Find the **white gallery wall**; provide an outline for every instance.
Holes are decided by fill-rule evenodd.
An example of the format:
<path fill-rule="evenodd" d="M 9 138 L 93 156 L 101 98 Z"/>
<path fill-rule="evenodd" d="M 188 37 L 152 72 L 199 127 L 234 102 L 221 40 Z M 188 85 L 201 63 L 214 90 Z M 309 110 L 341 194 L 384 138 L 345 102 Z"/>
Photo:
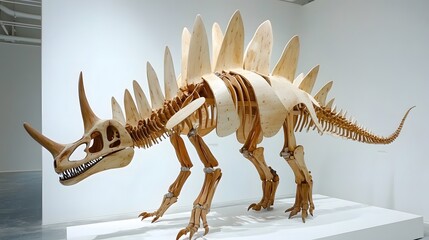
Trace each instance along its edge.
<path fill-rule="evenodd" d="M 39 145 L 29 137 L 22 126 L 24 121 L 30 122 L 36 127 L 40 129 L 41 125 L 41 48 L 37 46 L 29 46 L 6 43 L 0 43 L 0 81 L 1 85 L 0 90 L 0 131 L 2 135 L 0 142 L 0 152 L 1 156 L 0 167 L 0 172 L 31 171 L 40 171 L 42 167 L 42 151 Z"/>
<path fill-rule="evenodd" d="M 429 86 L 427 70 L 429 69 L 429 16 L 426 12 L 429 8 L 429 1 L 421 0 L 404 1 L 398 0 L 355 1 L 351 0 L 319 0 L 303 7 L 302 16 L 301 67 L 305 70 L 317 64 L 321 65 L 316 90 L 325 82 L 333 79 L 334 83 L 330 96 L 335 97 L 337 106 L 345 110 L 359 122 L 377 134 L 387 136 L 394 131 L 406 110 L 410 107 L 416 105 L 406 122 L 402 133 L 396 141 L 389 145 L 367 145 L 328 136 L 318 137 L 302 134 L 302 142 L 306 144 L 307 161 L 312 167 L 317 192 L 323 194 L 422 215 L 429 222 L 429 187 L 429 162 L 425 151 L 428 146 L 429 127 L 427 126 L 429 97 L 427 93 Z"/>
<path fill-rule="evenodd" d="M 336 80 L 331 95 L 336 97 L 338 105 L 348 110 L 362 123 L 381 134 L 391 134 L 408 106 L 417 105 L 397 142 L 388 146 L 371 146 L 326 136 L 318 136 L 315 132 L 298 134 L 299 143 L 305 146 L 307 162 L 315 181 L 314 192 L 411 212 L 429 217 L 429 209 L 423 204 L 429 200 L 424 188 L 428 181 L 425 171 L 429 167 L 424 158 L 423 148 L 428 131 L 423 122 L 427 114 L 427 97 L 422 93 L 427 86 L 423 72 L 427 65 L 428 48 L 423 44 L 428 42 L 428 33 L 424 27 L 429 22 L 423 11 L 429 5 L 423 1 L 409 1 L 409 6 L 399 1 L 317 1 L 303 7 L 279 1 L 254 0 L 201 2 L 196 0 L 179 1 L 78 1 L 43 1 L 42 90 L 42 122 L 44 134 L 60 143 L 70 143 L 79 139 L 83 132 L 77 93 L 78 72 L 83 71 L 88 100 L 99 118 L 110 118 L 110 99 L 112 95 L 122 103 L 124 89 L 132 89 L 132 80 L 138 80 L 148 94 L 145 69 L 146 61 L 150 61 L 162 80 L 164 46 L 169 45 L 178 75 L 180 67 L 180 40 L 183 27 L 191 28 L 196 14 L 201 13 L 208 33 L 215 20 L 225 29 L 229 18 L 236 9 L 240 9 L 245 24 L 247 44 L 260 22 L 271 19 L 275 39 L 272 59 L 272 63 L 276 62 L 287 41 L 295 34 L 301 35 L 301 53 L 299 70 L 305 72 L 320 62 L 321 68 L 317 88 L 329 80 Z M 53 161 L 49 152 L 43 150 L 43 224 L 84 219 L 124 215 L 136 216 L 142 211 L 156 210 L 170 184 L 175 180 L 180 168 L 169 140 L 149 149 L 137 149 L 133 160 L 128 167 L 103 172 L 73 186 L 61 186 L 53 169 Z M 235 136 L 220 139 L 214 133 L 205 139 L 217 158 L 224 173 L 214 198 L 214 205 L 244 201 L 251 203 L 261 197 L 261 184 L 256 170 L 238 151 L 241 145 L 235 141 Z M 280 174 L 279 196 L 292 196 L 295 192 L 294 176 L 286 163 L 278 155 L 283 144 L 282 133 L 261 143 L 265 148 L 267 162 Z M 194 166 L 178 202 L 170 211 L 189 210 L 200 189 L 203 180 L 202 165 L 191 145 L 187 144 Z"/>

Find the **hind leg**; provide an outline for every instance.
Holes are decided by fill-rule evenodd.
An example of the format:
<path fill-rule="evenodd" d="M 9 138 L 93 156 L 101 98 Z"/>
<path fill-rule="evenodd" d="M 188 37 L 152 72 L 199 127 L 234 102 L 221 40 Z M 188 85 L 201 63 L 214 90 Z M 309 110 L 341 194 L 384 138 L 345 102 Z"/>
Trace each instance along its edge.
<path fill-rule="evenodd" d="M 295 201 L 294 205 L 290 208 L 285 211 L 290 212 L 289 219 L 300 212 L 303 223 L 308 216 L 308 212 L 313 216 L 314 206 L 312 195 L 313 182 L 311 172 L 308 170 L 304 160 L 304 150 L 303 146 L 296 146 L 296 142 L 294 134 L 293 121 L 293 116 L 288 116 L 286 121 L 283 127 L 285 135 L 285 143 L 283 149 L 280 154 L 287 162 L 291 168 L 295 176 L 295 181 L 297 185 Z"/>
<path fill-rule="evenodd" d="M 259 123 L 260 122 L 256 121 L 252 129 L 249 134 L 247 139 L 244 145 L 240 150 L 244 157 L 248 159 L 255 167 L 259 175 L 262 182 L 262 189 L 263 195 L 261 199 L 258 203 L 252 203 L 248 208 L 248 210 L 252 209 L 258 211 L 262 209 L 266 209 L 272 206 L 274 202 L 275 196 L 276 191 L 279 183 L 279 177 L 276 172 L 271 167 L 267 166 L 266 162 L 264 158 L 264 147 L 257 147 L 257 141 L 260 133 L 262 134 Z"/>

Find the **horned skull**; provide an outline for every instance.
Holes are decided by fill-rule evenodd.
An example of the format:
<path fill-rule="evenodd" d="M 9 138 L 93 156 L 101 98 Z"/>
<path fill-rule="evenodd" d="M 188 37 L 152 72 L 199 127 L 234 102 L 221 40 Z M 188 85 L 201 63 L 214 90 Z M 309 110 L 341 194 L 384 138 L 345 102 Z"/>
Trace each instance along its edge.
<path fill-rule="evenodd" d="M 59 144 L 46 137 L 33 128 L 29 124 L 24 123 L 25 128 L 32 138 L 38 142 L 49 151 L 53 155 L 55 172 L 59 174 L 59 181 L 64 185 L 72 185 L 81 181 L 91 175 L 108 169 L 124 167 L 130 163 L 134 154 L 132 138 L 121 123 L 113 119 L 107 120 L 100 120 L 94 113 L 90 107 L 86 97 L 83 82 L 82 72 L 79 78 L 79 98 L 84 127 L 84 133 L 81 139 L 71 144 Z M 86 155 L 82 160 L 74 160 L 70 158 L 76 150 L 83 145 L 85 146 L 84 151 Z"/>

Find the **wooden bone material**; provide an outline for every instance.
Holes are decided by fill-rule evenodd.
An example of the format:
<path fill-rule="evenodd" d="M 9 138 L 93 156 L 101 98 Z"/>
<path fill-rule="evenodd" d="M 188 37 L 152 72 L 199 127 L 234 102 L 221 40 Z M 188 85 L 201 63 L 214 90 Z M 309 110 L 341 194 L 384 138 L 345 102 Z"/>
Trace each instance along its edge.
<path fill-rule="evenodd" d="M 266 21 L 260 25 L 256 31 L 246 50 L 243 67 L 246 70 L 252 71 L 267 76 L 269 73 L 269 62 L 271 55 L 273 39 L 272 29 L 270 21 Z"/>
<path fill-rule="evenodd" d="M 214 68 L 215 71 L 220 72 L 223 70 L 226 70 L 238 68 L 242 68 L 243 63 L 244 33 L 244 28 L 241 16 L 239 11 L 236 11 L 230 20 L 222 42 L 221 48 L 220 48 L 217 60 L 213 63 L 215 67 Z"/>
<path fill-rule="evenodd" d="M 210 58 L 209 53 L 208 41 L 205 28 L 202 19 L 200 15 L 198 15 L 195 20 L 194 27 L 191 37 L 190 41 L 188 58 L 187 71 L 187 77 L 186 81 L 188 85 L 196 84 L 202 82 L 201 76 L 202 76 L 211 72 Z"/>
<path fill-rule="evenodd" d="M 171 100 L 175 97 L 176 97 L 178 92 L 178 88 L 177 81 L 176 82 L 174 67 L 172 58 L 171 53 L 168 47 L 165 48 L 164 59 L 164 82 L 165 96 L 166 100 Z"/>
<path fill-rule="evenodd" d="M 309 94 L 306 93 L 296 87 L 289 81 L 285 78 L 278 76 L 269 76 L 270 82 L 271 82 L 271 86 L 278 98 L 281 102 L 286 110 L 290 113 L 293 109 L 293 107 L 300 103 L 304 104 L 307 108 L 309 112 L 311 117 L 316 124 L 317 128 L 321 131 L 323 130 L 319 122 L 313 106 L 312 100 L 309 98 Z"/>
<path fill-rule="evenodd" d="M 145 94 L 140 86 L 137 81 L 134 80 L 133 82 L 133 86 L 134 94 L 136 101 L 138 109 L 141 119 L 145 119 L 151 116 L 152 110 L 148 101 Z"/>
<path fill-rule="evenodd" d="M 126 124 L 125 118 L 122 110 L 119 104 L 114 97 L 111 98 L 112 114 L 112 118 L 117 121 L 124 125 Z"/>
<path fill-rule="evenodd" d="M 261 76 L 253 72 L 248 71 L 241 69 L 235 69 L 230 72 L 238 74 L 247 80 L 252 86 L 256 99 L 259 111 L 260 122 L 262 130 L 263 136 L 268 137 L 274 136 L 281 128 L 286 117 L 287 111 L 277 96 L 274 90 L 265 79 Z"/>
<path fill-rule="evenodd" d="M 240 124 L 240 120 L 235 107 L 234 102 L 230 93 L 227 87 L 222 79 L 221 79 L 213 73 L 202 76 L 203 78 L 208 84 L 214 95 L 216 102 L 217 112 L 216 121 L 217 125 L 216 130 L 217 135 L 221 137 L 226 136 L 233 133 L 239 128 Z"/>
<path fill-rule="evenodd" d="M 188 117 L 201 107 L 205 102 L 205 97 L 201 97 L 193 101 L 177 112 L 169 119 L 165 126 L 166 129 L 170 130 L 172 129 L 179 124 Z"/>
<path fill-rule="evenodd" d="M 157 109 L 162 108 L 165 99 L 161 90 L 157 75 L 151 64 L 147 61 L 147 76 L 150 93 L 152 109 L 153 110 Z"/>

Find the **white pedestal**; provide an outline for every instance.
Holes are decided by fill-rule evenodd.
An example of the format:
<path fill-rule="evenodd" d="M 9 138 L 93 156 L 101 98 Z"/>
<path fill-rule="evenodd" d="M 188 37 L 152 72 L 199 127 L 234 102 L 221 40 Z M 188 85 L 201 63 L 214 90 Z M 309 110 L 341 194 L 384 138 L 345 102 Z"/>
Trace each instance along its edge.
<path fill-rule="evenodd" d="M 268 211 L 264 210 L 259 212 L 245 211 L 250 203 L 218 208 L 214 208 L 208 216 L 210 231 L 203 239 L 232 239 L 236 240 L 261 239 L 323 239 L 328 240 L 346 239 L 353 240 L 372 239 L 409 240 L 423 237 L 423 217 L 415 215 L 366 205 L 319 195 L 313 195 L 316 208 L 314 217 L 310 216 L 304 224 L 299 215 L 289 220 L 284 210 L 290 207 L 295 200 L 291 198 L 276 200 L 274 209 Z M 67 227 L 67 239 L 79 240 L 100 239 L 174 239 L 180 229 L 186 226 L 189 220 L 190 212 L 167 214 L 156 223 L 150 224 L 151 219 L 142 221 L 137 218 L 126 220 L 114 221 Z M 193 238 L 201 238 L 205 229 L 201 229 Z M 188 239 L 186 236 L 181 239 Z"/>

